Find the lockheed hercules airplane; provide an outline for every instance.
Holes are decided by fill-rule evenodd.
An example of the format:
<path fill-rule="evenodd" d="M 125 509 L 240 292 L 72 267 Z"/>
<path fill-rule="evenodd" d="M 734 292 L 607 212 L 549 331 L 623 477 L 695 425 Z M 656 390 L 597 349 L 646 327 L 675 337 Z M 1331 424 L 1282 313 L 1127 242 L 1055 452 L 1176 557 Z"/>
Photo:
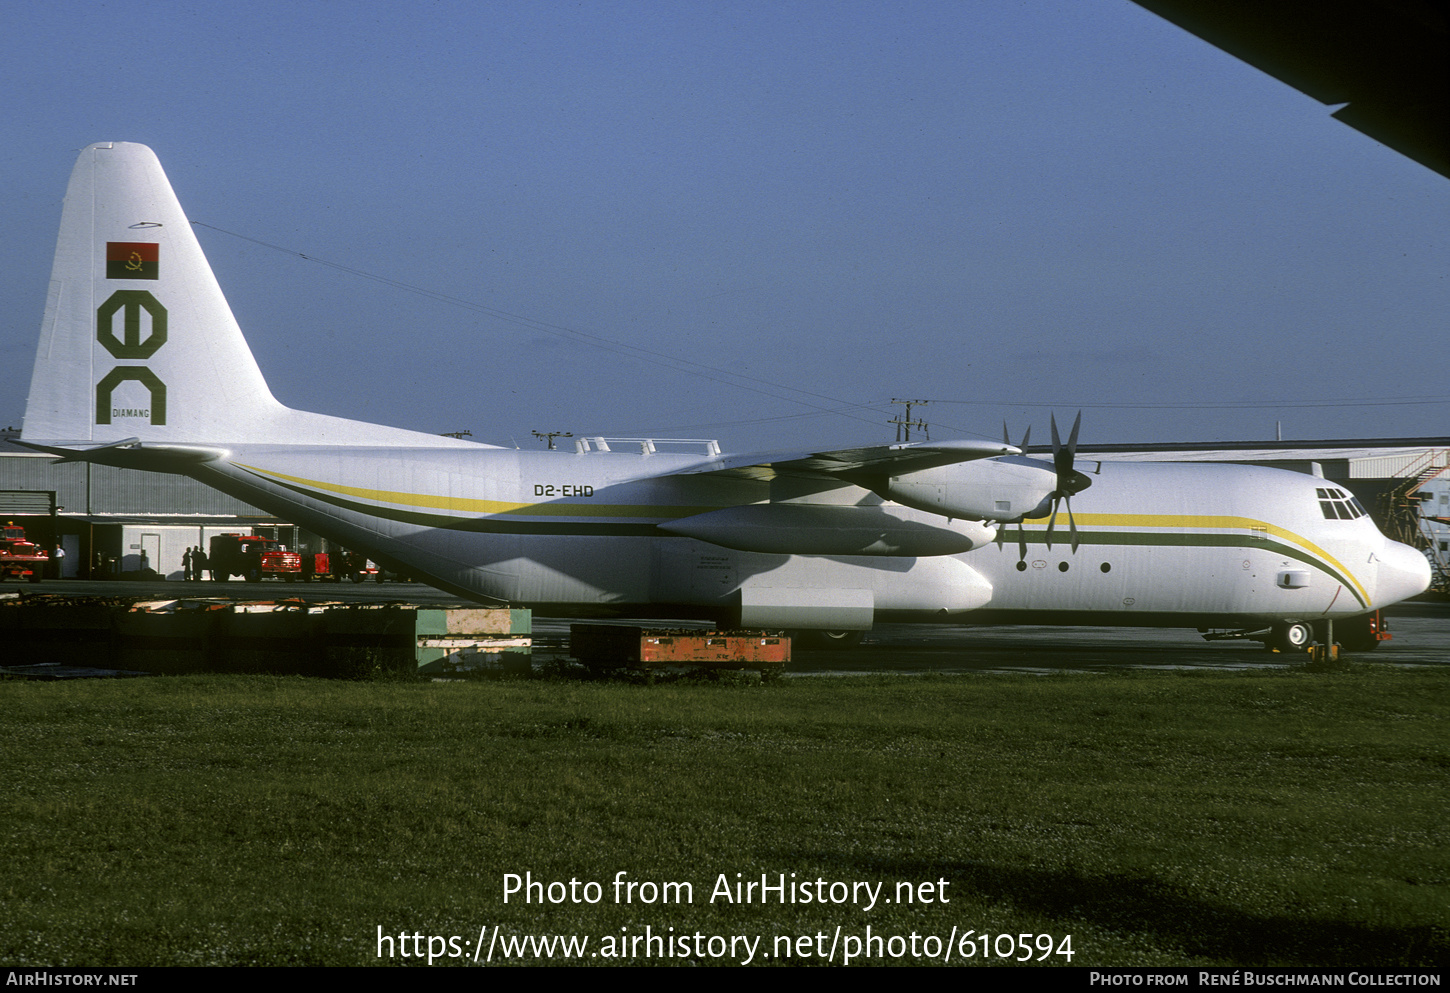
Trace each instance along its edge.
<path fill-rule="evenodd" d="M 184 474 L 458 595 L 560 614 L 714 618 L 729 623 L 853 635 L 880 619 L 1196 627 L 1255 635 L 1285 649 L 1302 646 L 1338 620 L 1341 635 L 1367 629 L 1373 611 L 1427 589 L 1431 572 L 1422 554 L 1381 535 L 1352 496 L 1320 478 L 1280 470 L 1227 465 L 1078 462 L 1076 424 L 1064 445 L 1053 423 L 1053 458 L 1033 458 L 1006 442 L 950 441 L 783 454 L 723 455 L 715 441 L 580 438 L 574 451 L 521 451 L 290 409 L 273 398 L 155 155 L 144 145 L 105 141 L 85 148 L 70 178 L 21 441 L 65 459 Z"/>

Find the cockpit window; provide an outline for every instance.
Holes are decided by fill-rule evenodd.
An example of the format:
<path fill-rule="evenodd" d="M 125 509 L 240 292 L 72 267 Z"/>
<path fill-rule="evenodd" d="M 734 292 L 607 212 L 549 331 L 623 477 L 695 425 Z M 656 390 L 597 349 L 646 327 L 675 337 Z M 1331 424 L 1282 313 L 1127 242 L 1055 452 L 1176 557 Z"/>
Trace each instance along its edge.
<path fill-rule="evenodd" d="M 1340 489 L 1331 487 L 1321 487 L 1315 489 L 1324 518 L 1331 520 L 1354 520 L 1367 514 L 1357 499 Z"/>

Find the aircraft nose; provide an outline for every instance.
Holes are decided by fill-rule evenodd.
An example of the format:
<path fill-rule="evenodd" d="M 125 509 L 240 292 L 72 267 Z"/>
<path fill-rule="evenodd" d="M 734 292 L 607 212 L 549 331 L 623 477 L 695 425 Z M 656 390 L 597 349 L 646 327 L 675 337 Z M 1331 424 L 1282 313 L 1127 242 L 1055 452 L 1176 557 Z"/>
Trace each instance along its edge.
<path fill-rule="evenodd" d="M 1386 540 L 1385 547 L 1378 555 L 1377 599 L 1380 606 L 1391 604 L 1422 593 L 1429 587 L 1432 577 L 1429 561 L 1423 553 L 1407 545 Z"/>

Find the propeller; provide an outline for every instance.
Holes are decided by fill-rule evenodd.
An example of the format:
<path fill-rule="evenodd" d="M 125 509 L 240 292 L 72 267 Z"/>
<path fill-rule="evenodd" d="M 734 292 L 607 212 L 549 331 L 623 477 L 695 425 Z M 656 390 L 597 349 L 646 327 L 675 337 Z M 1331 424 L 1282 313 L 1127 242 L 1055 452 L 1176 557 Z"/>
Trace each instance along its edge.
<path fill-rule="evenodd" d="M 1020 516 L 1017 521 L 1019 552 L 1019 562 L 1026 560 L 1027 546 L 1023 524 L 1023 520 Z M 1017 447 L 1025 454 L 1030 439 L 1031 427 L 1030 424 L 1026 429 L 1021 441 Z M 1000 550 L 1004 546 L 1005 536 L 1005 524 L 999 524 L 997 530 L 997 543 Z M 1003 436 L 1004 444 L 1011 445 L 1006 420 L 1003 424 Z"/>
<path fill-rule="evenodd" d="M 1045 545 L 1050 549 L 1052 545 L 1052 537 L 1059 506 L 1066 505 L 1073 553 L 1079 548 L 1078 533 L 1071 510 L 1070 497 L 1091 485 L 1091 478 L 1073 468 L 1074 458 L 1081 419 L 1080 410 L 1073 425 L 1066 447 L 1061 443 L 1054 415 L 1050 423 L 1052 435 L 1053 463 L 1056 476 L 1056 488 L 1049 496 L 1051 507 Z"/>
<path fill-rule="evenodd" d="M 1029 425 L 1025 431 L 1022 440 L 1017 447 L 1021 449 L 1025 452 L 1030 438 L 1031 426 Z M 1005 445 L 1011 445 L 1006 421 L 1004 419 L 1003 426 L 1003 440 Z"/>

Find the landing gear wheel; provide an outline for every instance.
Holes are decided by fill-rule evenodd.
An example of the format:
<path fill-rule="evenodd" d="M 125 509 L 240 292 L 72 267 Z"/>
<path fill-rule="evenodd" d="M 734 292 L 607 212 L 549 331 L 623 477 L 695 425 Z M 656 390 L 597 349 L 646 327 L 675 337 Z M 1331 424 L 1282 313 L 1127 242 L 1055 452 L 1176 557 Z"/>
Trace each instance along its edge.
<path fill-rule="evenodd" d="M 1305 622 L 1293 622 L 1274 625 L 1268 646 L 1283 652 L 1304 652 L 1314 641 L 1312 626 Z"/>
<path fill-rule="evenodd" d="M 794 632 L 794 644 L 805 650 L 825 650 L 854 648 L 860 644 L 866 632 L 855 630 L 804 630 Z"/>

